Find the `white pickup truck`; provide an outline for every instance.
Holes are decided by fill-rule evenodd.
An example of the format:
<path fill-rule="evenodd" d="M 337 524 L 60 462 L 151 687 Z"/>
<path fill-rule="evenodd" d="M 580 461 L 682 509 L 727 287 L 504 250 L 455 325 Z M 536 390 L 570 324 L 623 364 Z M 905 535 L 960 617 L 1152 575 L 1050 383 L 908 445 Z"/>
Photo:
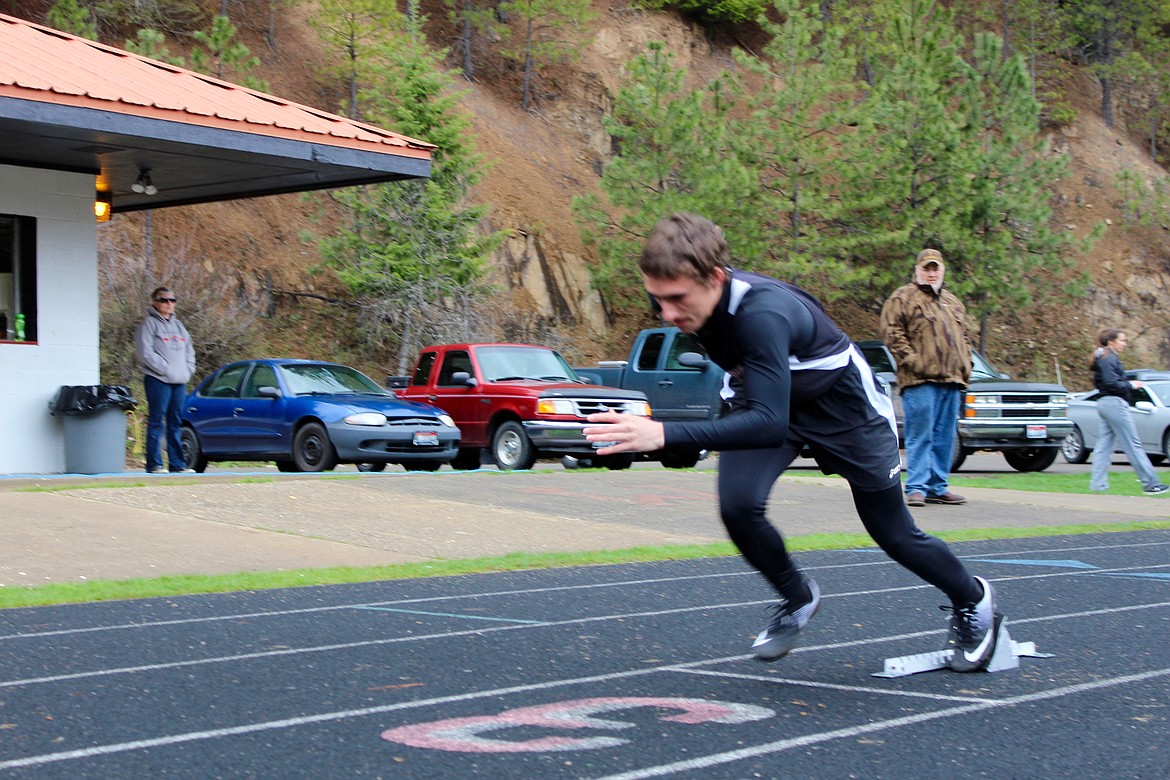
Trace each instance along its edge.
<path fill-rule="evenodd" d="M 1002 452 L 1010 467 L 1022 472 L 1043 471 L 1053 463 L 1065 438 L 1074 426 L 1067 414 L 1069 392 L 1063 385 L 1017 381 L 998 371 L 978 352 L 972 351 L 973 365 L 971 379 L 961 404 L 956 429 L 956 444 L 952 461 L 952 471 L 959 469 L 968 455 L 981 450 Z M 858 347 L 877 375 L 889 385 L 901 437 L 903 421 L 901 398 L 896 389 L 896 366 L 893 356 L 883 342 L 876 340 L 857 341 Z"/>

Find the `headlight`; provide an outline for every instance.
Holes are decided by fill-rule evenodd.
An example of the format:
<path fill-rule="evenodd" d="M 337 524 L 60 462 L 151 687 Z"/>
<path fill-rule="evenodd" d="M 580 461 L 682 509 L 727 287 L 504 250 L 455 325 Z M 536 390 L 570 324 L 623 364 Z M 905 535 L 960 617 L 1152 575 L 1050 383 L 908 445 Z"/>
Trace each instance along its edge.
<path fill-rule="evenodd" d="M 651 416 L 651 408 L 648 402 L 634 401 L 625 403 L 625 413 L 634 415 L 647 417 Z"/>
<path fill-rule="evenodd" d="M 438 418 L 443 425 L 454 428 L 456 426 L 453 420 L 450 416 L 446 414 L 441 414 Z"/>
<path fill-rule="evenodd" d="M 365 412 L 347 416 L 342 420 L 349 425 L 377 427 L 384 426 L 387 422 L 387 417 L 381 413 Z"/>
<path fill-rule="evenodd" d="M 1063 405 L 1067 404 L 1068 400 L 1068 394 L 1053 394 L 1050 398 L 1050 403 Z"/>
<path fill-rule="evenodd" d="M 972 405 L 995 404 L 999 403 L 999 397 L 995 395 L 979 394 L 967 394 L 965 397 L 965 403 L 968 405 Z"/>
<path fill-rule="evenodd" d="M 544 414 L 571 415 L 577 414 L 574 402 L 566 399 L 548 398 L 540 398 L 537 404 L 537 414 Z"/>

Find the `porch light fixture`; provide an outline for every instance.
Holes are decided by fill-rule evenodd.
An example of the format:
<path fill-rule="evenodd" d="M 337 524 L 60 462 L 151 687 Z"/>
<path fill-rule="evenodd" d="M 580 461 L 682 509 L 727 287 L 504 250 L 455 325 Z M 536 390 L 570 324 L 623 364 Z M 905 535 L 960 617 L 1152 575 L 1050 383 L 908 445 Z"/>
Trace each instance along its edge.
<path fill-rule="evenodd" d="M 158 189 L 152 182 L 149 168 L 140 168 L 138 177 L 136 181 L 131 187 L 132 191 L 140 194 L 153 195 L 157 193 Z"/>
<path fill-rule="evenodd" d="M 94 203 L 94 210 L 96 222 L 101 223 L 108 222 L 111 217 L 111 196 L 110 192 L 97 191 Z"/>

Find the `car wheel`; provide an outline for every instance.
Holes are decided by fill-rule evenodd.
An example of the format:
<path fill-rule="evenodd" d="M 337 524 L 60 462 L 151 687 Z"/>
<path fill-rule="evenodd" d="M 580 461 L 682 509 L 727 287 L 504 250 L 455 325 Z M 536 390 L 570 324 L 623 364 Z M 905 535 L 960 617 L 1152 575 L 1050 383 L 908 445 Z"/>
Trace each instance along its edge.
<path fill-rule="evenodd" d="M 203 456 L 197 433 L 190 427 L 184 425 L 181 436 L 181 445 L 182 455 L 187 466 L 197 472 L 204 473 L 208 464 L 207 458 Z"/>
<path fill-rule="evenodd" d="M 526 470 L 531 468 L 536 459 L 536 449 L 518 422 L 509 420 L 500 424 L 493 434 L 491 446 L 491 453 L 494 461 L 500 470 Z"/>
<path fill-rule="evenodd" d="M 434 472 L 439 470 L 443 464 L 443 461 L 434 460 L 430 461 L 420 461 L 404 464 L 404 468 L 408 471 L 429 472 Z"/>
<path fill-rule="evenodd" d="M 1010 466 L 1019 472 L 1039 472 L 1047 468 L 1055 461 L 1058 451 L 1054 446 L 1046 448 L 1034 448 L 1014 449 L 1002 451 L 1005 459 Z"/>
<path fill-rule="evenodd" d="M 666 450 L 661 453 L 660 460 L 661 464 L 666 468 L 679 469 L 692 468 L 696 466 L 700 458 L 701 453 L 697 451 L 675 450 Z"/>
<path fill-rule="evenodd" d="M 337 455 L 325 429 L 320 423 L 310 422 L 303 425 L 294 436 L 293 445 L 293 461 L 300 472 L 319 472 L 333 469 L 337 463 Z"/>
<path fill-rule="evenodd" d="M 286 473 L 295 472 L 299 471 L 293 461 L 284 459 L 279 459 L 275 461 L 278 471 Z"/>
<path fill-rule="evenodd" d="M 1085 447 L 1084 438 L 1079 426 L 1074 425 L 1063 441 L 1060 449 L 1065 461 L 1071 464 L 1082 464 L 1087 461 L 1091 453 L 1091 451 Z"/>
<path fill-rule="evenodd" d="M 455 456 L 450 462 L 451 467 L 456 470 L 475 470 L 480 468 L 481 462 L 481 449 L 476 447 L 474 448 L 460 448 Z"/>
<path fill-rule="evenodd" d="M 366 462 L 356 464 L 357 470 L 360 472 L 383 472 L 385 469 L 387 464 L 384 462 Z"/>
<path fill-rule="evenodd" d="M 1170 428 L 1163 434 L 1162 445 L 1162 454 L 1165 459 L 1170 460 Z"/>
<path fill-rule="evenodd" d="M 956 429 L 953 443 L 952 452 L 952 456 L 950 470 L 952 472 L 958 471 L 964 462 L 970 451 L 964 448 L 961 443 L 961 440 Z"/>
<path fill-rule="evenodd" d="M 609 470 L 625 470 L 632 466 L 635 457 L 633 453 L 622 453 L 613 455 L 599 456 L 594 458 L 594 465 L 603 467 Z"/>

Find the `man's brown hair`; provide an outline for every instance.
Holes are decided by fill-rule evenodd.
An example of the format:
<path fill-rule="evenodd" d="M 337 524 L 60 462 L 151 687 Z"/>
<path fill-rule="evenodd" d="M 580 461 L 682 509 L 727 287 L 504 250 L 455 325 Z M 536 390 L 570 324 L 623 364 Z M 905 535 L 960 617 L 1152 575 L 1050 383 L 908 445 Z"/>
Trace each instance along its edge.
<path fill-rule="evenodd" d="M 661 220 L 650 234 L 638 262 L 639 270 L 648 277 L 659 279 L 675 279 L 681 277 L 688 277 L 704 283 L 712 276 L 716 269 L 729 265 L 729 253 L 722 229 L 707 219 L 690 213 L 678 212 Z"/>

